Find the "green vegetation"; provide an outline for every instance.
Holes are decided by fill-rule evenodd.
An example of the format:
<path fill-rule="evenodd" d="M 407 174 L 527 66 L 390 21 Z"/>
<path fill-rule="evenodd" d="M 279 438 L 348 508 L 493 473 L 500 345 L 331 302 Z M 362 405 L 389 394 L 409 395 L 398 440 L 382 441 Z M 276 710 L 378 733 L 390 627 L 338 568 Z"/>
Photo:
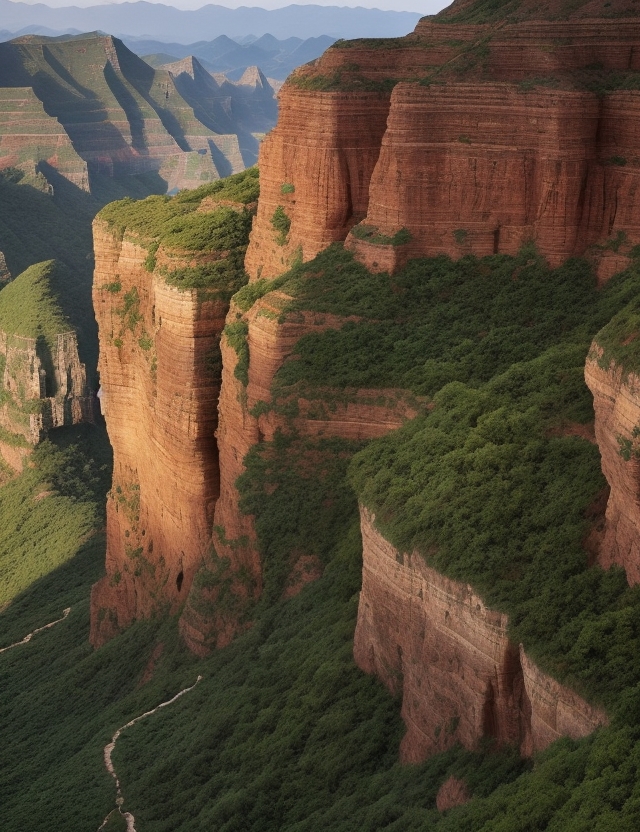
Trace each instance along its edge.
<path fill-rule="evenodd" d="M 32 566 L 22 592 L 2 614 L 3 646 L 58 616 L 63 606 L 74 605 L 67 621 L 0 657 L 0 672 L 8 706 L 2 709 L 1 782 L 5 832 L 96 829 L 113 806 L 113 783 L 104 770 L 101 750 L 116 728 L 204 676 L 195 691 L 121 735 L 114 757 L 128 808 L 147 832 L 315 831 L 468 832 L 588 832 L 635 831 L 640 798 L 640 695 L 638 590 L 629 590 L 621 573 L 588 569 L 580 543 L 588 525 L 591 500 L 602 485 L 596 448 L 563 432 L 566 425 L 591 418 L 580 371 L 591 335 L 639 294 L 640 273 L 633 267 L 598 295 L 586 264 L 575 260 L 551 272 L 530 248 L 517 257 L 417 260 L 393 277 L 368 274 L 340 245 L 274 281 L 262 281 L 242 289 L 237 303 L 242 311 L 274 287 L 291 296 L 282 316 L 337 313 L 357 319 L 308 343 L 300 342 L 279 383 L 302 384 L 306 377 L 289 368 L 305 360 L 311 386 L 335 387 L 404 385 L 432 398 L 433 411 L 365 448 L 338 440 L 279 435 L 251 450 L 240 484 L 243 509 L 254 514 L 265 570 L 263 599 L 252 609 L 254 625 L 227 648 L 201 660 L 184 653 L 174 619 L 139 622 L 97 652 L 88 648 L 88 587 L 99 576 L 105 543 L 96 535 L 80 548 L 72 539 L 40 573 Z M 396 763 L 402 728 L 397 700 L 353 665 L 352 645 L 361 569 L 355 492 L 375 509 L 383 529 L 401 548 L 428 547 L 431 562 L 452 576 L 471 579 L 489 601 L 510 612 L 513 633 L 540 662 L 610 707 L 614 725 L 580 742 L 560 741 L 528 765 L 512 750 L 450 751 L 416 767 Z M 36 468 L 27 470 L 14 487 L 56 490 L 69 509 L 89 511 L 87 523 L 97 525 L 96 498 L 107 486 L 100 480 L 85 494 L 84 477 L 101 465 L 66 450 L 79 439 L 71 433 L 65 447 L 45 448 Z M 465 778 L 476 799 L 441 816 L 434 807 L 437 789 L 452 774 Z M 288 600 L 292 568 L 304 556 L 314 557 L 324 571 L 322 577 Z M 226 335 L 246 369 L 249 359 L 244 320 L 227 326 Z M 13 543 L 36 561 L 27 544 L 36 531 L 17 514 Z M 120 493 L 122 507 L 135 514 L 139 493 L 133 487 Z M 202 581 L 226 581 L 225 562 L 214 563 Z M 141 682 L 150 657 L 163 644 L 150 681 Z M 15 510 L 35 509 L 23 495 Z"/>
<path fill-rule="evenodd" d="M 627 622 L 639 620 L 640 593 L 628 589 L 623 574 L 589 569 L 582 545 L 593 501 L 603 486 L 597 449 L 580 439 L 563 435 L 566 426 L 592 419 L 590 397 L 582 379 L 584 359 L 594 332 L 639 292 L 640 271 L 631 268 L 598 294 L 587 263 L 575 259 L 552 272 L 530 246 L 518 256 L 465 257 L 454 263 L 445 257 L 412 262 L 390 280 L 387 275 L 371 275 L 338 245 L 259 290 L 277 287 L 292 297 L 283 310 L 284 319 L 301 310 L 359 317 L 339 328 L 303 337 L 274 379 L 272 408 L 316 390 L 328 401 L 339 389 L 405 387 L 419 395 L 433 397 L 433 412 L 369 446 L 355 458 L 351 481 L 361 500 L 373 509 L 386 536 L 402 551 L 427 551 L 431 562 L 444 573 L 472 583 L 494 607 L 509 611 L 514 640 L 520 640 L 541 665 L 591 698 L 616 708 L 625 690 L 640 680 L 640 665 L 633 658 L 640 636 Z M 607 349 L 639 332 L 636 299 L 599 336 Z"/>
<path fill-rule="evenodd" d="M 271 284 L 292 296 L 283 314 L 286 318 L 301 309 L 363 319 L 349 322 L 340 329 L 306 336 L 297 343 L 291 360 L 285 363 L 275 378 L 280 393 L 299 385 L 307 387 L 402 387 L 420 395 L 430 395 L 452 380 L 480 384 L 515 363 L 530 360 L 565 337 L 579 343 L 586 354 L 591 337 L 633 294 L 634 278 L 613 283 L 600 301 L 587 263 L 572 259 L 552 273 L 532 249 L 525 249 L 516 258 L 500 255 L 479 259 L 468 255 L 455 262 L 444 256 L 425 260 L 413 260 L 395 276 L 372 275 L 338 244 L 324 251 L 313 261 L 296 268 Z"/>
<path fill-rule="evenodd" d="M 106 492 L 110 475 L 110 450 L 104 433 L 91 425 L 81 428 L 57 430 L 53 441 L 42 442 L 33 453 L 30 464 L 21 475 L 4 484 L 0 490 L 0 523 L 2 530 L 0 541 L 0 608 L 41 577 L 72 558 L 103 517 L 103 508 L 98 503 Z"/>
<path fill-rule="evenodd" d="M 33 265 L 5 287 L 0 294 L 0 330 L 6 333 L 36 339 L 43 336 L 50 348 L 55 347 L 56 336 L 71 329 L 71 324 L 61 308 L 60 296 L 65 294 L 67 273 L 61 265 L 51 260 Z"/>
<path fill-rule="evenodd" d="M 272 281 L 263 278 L 246 284 L 234 295 L 234 304 L 243 312 L 247 311 L 262 297 L 274 288 L 277 284 Z"/>
<path fill-rule="evenodd" d="M 99 214 L 116 232 L 135 234 L 147 240 L 150 246 L 157 243 L 172 247 L 201 252 L 230 249 L 241 243 L 241 239 L 251 221 L 251 214 L 248 209 L 238 210 L 227 205 L 222 205 L 210 211 L 197 211 L 205 197 L 213 206 L 217 201 L 236 202 L 246 205 L 256 201 L 259 191 L 258 169 L 252 168 L 241 173 L 203 186 L 194 190 L 183 191 L 174 196 L 151 196 L 141 202 L 126 198 L 105 207 Z"/>
<path fill-rule="evenodd" d="M 388 95 L 399 81 L 391 78 L 377 81 L 365 77 L 352 68 L 345 67 L 336 70 L 330 75 L 319 75 L 308 72 L 294 72 L 287 80 L 288 84 L 307 90 L 328 92 L 335 91 L 375 92 Z"/>
<path fill-rule="evenodd" d="M 277 234 L 276 239 L 277 244 L 282 246 L 286 244 L 291 224 L 291 220 L 282 206 L 278 204 L 271 219 L 271 224 Z"/>
<path fill-rule="evenodd" d="M 376 227 L 361 223 L 351 228 L 351 234 L 356 238 L 377 245 L 382 245 L 399 246 L 408 243 L 411 239 L 411 233 L 405 228 L 400 229 L 392 235 L 385 235 L 380 233 Z"/>
<path fill-rule="evenodd" d="M 293 194 L 295 191 L 295 186 L 291 183 L 282 183 L 281 188 L 281 193 L 284 195 L 289 194 Z"/>
<path fill-rule="evenodd" d="M 144 267 L 149 271 L 156 269 L 158 248 L 162 245 L 169 249 L 199 252 L 220 252 L 220 259 L 195 266 L 174 268 L 165 265 L 159 270 L 168 284 L 175 286 L 181 290 L 200 289 L 210 290 L 219 298 L 227 301 L 247 280 L 243 265 L 254 209 L 249 205 L 257 199 L 259 187 L 257 167 L 191 191 L 184 191 L 173 197 L 163 196 L 152 196 L 141 202 L 126 199 L 110 204 L 99 214 L 119 235 L 134 234 L 136 241 L 149 247 Z M 207 210 L 199 210 L 205 199 Z M 229 202 L 238 203 L 230 207 Z"/>
<path fill-rule="evenodd" d="M 245 387 L 248 385 L 249 349 L 247 338 L 248 334 L 248 324 L 242 320 L 225 326 L 223 333 L 229 344 L 235 350 L 238 360 L 234 372 L 234 376 L 240 380 Z"/>
<path fill-rule="evenodd" d="M 602 352 L 595 356 L 602 367 L 608 369 L 612 360 L 621 370 L 623 375 L 636 374 L 640 373 L 640 357 L 638 353 L 638 339 L 640 335 L 640 300 L 636 297 L 608 322 L 606 326 L 598 332 L 595 339 Z"/>
<path fill-rule="evenodd" d="M 96 212 L 108 201 L 121 198 L 126 193 L 138 197 L 146 196 L 155 189 L 167 187 L 156 175 L 131 176 L 121 180 L 103 176 L 92 177 L 92 195 L 81 190 L 44 163 L 41 166 L 47 178 L 39 171 L 35 178 L 16 168 L 0 170 L 0 247 L 5 255 L 10 271 L 14 277 L 36 264 L 55 259 L 57 264 L 54 277 L 55 295 L 63 314 L 78 334 L 80 357 L 87 367 L 89 383 L 95 385 L 95 370 L 98 354 L 97 329 L 92 309 L 91 292 L 93 272 L 93 255 L 91 223 Z M 115 293 L 119 290 L 113 282 L 107 289 Z M 38 185 L 38 178 L 45 182 L 44 186 Z M 52 183 L 53 195 L 48 191 Z"/>

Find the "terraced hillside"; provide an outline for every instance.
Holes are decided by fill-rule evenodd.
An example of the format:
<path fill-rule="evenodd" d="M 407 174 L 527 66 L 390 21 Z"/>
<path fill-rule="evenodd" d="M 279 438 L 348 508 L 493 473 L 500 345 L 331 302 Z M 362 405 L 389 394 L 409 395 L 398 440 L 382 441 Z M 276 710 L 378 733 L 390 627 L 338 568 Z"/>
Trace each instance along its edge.
<path fill-rule="evenodd" d="M 257 153 L 257 141 L 244 118 L 241 127 L 225 107 L 226 97 L 213 78 L 200 67 L 199 81 L 186 90 L 186 85 L 167 69 L 153 69 L 124 46 L 117 38 L 95 34 L 66 38 L 24 36 L 0 45 L 0 168 L 49 165 L 82 189 L 90 191 L 95 174 L 115 177 L 151 173 L 159 174 L 168 190 L 193 187 L 253 164 Z"/>

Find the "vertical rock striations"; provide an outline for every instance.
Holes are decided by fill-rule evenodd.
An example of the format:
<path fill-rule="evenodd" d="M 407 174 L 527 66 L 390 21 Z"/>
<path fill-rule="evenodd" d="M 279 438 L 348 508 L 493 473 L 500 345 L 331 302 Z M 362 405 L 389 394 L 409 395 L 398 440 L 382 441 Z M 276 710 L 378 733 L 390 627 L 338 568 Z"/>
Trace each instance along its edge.
<path fill-rule="evenodd" d="M 620 314 L 596 336 L 586 363 L 585 378 L 594 398 L 596 440 L 601 454 L 602 470 L 610 486 L 610 493 L 606 510 L 604 535 L 599 547 L 599 562 L 605 569 L 617 564 L 624 568 L 630 585 L 640 583 L 640 434 L 640 377 L 634 355 L 639 323 L 638 316 L 632 308 Z"/>
<path fill-rule="evenodd" d="M 107 505 L 107 575 L 93 588 L 91 642 L 97 646 L 134 620 L 165 608 L 175 609 L 188 594 L 195 573 L 209 549 L 214 502 L 219 492 L 218 462 L 214 436 L 220 380 L 218 343 L 230 296 L 242 282 L 241 264 L 250 216 L 243 206 L 236 210 L 213 203 L 210 211 L 197 211 L 203 197 L 227 194 L 223 187 L 179 202 L 156 199 L 141 204 L 141 212 L 148 211 L 143 234 L 128 217 L 128 202 L 114 205 L 94 221 L 96 260 L 94 303 L 100 334 L 101 350 L 99 366 L 103 394 L 101 401 L 114 454 L 114 478 Z M 177 218 L 176 234 L 183 247 L 164 241 L 161 231 L 171 227 L 172 210 Z M 226 228 L 236 229 L 235 245 L 230 248 Z M 240 178 L 256 181 L 251 172 Z M 126 231 L 119 223 L 131 222 Z M 208 227 L 212 232 L 199 241 Z M 229 180 L 232 189 L 238 178 Z"/>
<path fill-rule="evenodd" d="M 377 160 L 389 110 L 389 92 L 337 92 L 321 93 L 286 84 L 279 96 L 280 110 L 278 125 L 262 145 L 260 158 L 261 180 L 261 197 L 246 264 L 250 277 L 272 277 L 285 271 L 297 259 L 309 260 L 332 242 L 343 240 L 353 224 L 365 216 L 368 203 L 369 181 Z M 278 223 L 278 214 L 284 217 L 284 226 Z"/>
<path fill-rule="evenodd" d="M 196 581 L 181 621 L 181 631 L 191 649 L 204 656 L 211 648 L 225 646 L 241 628 L 246 607 L 261 594 L 262 570 L 253 517 L 241 512 L 237 479 L 244 471 L 244 459 L 252 447 L 263 441 L 273 441 L 278 431 L 301 436 L 331 436 L 357 440 L 379 437 L 416 414 L 415 402 L 407 401 L 400 391 L 392 391 L 385 400 L 380 391 L 352 391 L 349 400 L 329 410 L 314 410 L 314 403 L 298 397 L 286 403 L 276 402 L 272 389 L 274 377 L 302 335 L 344 325 L 345 319 L 336 316 L 286 311 L 291 298 L 282 291 L 272 291 L 259 300 L 245 313 L 233 301 L 221 340 L 222 380 L 219 407 L 219 421 L 216 433 L 220 467 L 220 494 L 215 506 L 213 541 L 218 563 L 209 567 L 209 576 Z M 221 583 L 226 582 L 227 604 L 220 603 Z"/>

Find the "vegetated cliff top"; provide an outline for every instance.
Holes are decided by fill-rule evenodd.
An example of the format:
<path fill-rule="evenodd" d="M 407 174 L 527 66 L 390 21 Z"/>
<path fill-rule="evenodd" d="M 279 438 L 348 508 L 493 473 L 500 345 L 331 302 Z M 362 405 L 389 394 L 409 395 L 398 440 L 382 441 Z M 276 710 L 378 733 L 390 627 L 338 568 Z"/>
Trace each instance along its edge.
<path fill-rule="evenodd" d="M 173 197 L 163 196 L 151 196 L 141 202 L 128 198 L 109 204 L 98 214 L 98 218 L 106 221 L 109 226 L 122 234 L 127 231 L 153 242 L 163 243 L 176 248 L 202 252 L 225 248 L 229 227 L 222 220 L 238 212 L 238 208 L 250 208 L 257 199 L 259 192 L 258 168 L 251 169 L 193 190 L 186 190 Z M 220 235 L 214 233 L 219 226 Z"/>
<path fill-rule="evenodd" d="M 638 17 L 640 13 L 635 0 L 455 0 L 452 4 L 429 20 L 440 23 L 457 23 L 476 24 L 504 22 L 515 22 L 527 20 L 581 20 L 599 18 Z"/>
<path fill-rule="evenodd" d="M 65 291 L 65 280 L 66 274 L 64 268 L 53 259 L 32 265 L 5 287 L 0 294 L 0 330 L 7 334 L 17 335 L 30 338 L 44 337 L 50 345 L 55 343 L 55 336 L 73 329 L 61 306 L 60 297 Z"/>

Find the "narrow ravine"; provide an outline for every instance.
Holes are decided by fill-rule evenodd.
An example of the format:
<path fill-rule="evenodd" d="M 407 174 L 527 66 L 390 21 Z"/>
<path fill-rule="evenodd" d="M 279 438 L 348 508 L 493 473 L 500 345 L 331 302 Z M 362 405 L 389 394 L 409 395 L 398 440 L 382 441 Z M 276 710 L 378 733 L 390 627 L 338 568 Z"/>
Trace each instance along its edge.
<path fill-rule="evenodd" d="M 155 713 L 160 709 L 172 704 L 189 691 L 193 690 L 203 677 L 199 674 L 195 683 L 191 686 L 180 691 L 169 700 L 161 703 L 153 709 L 140 715 L 127 723 L 116 731 L 113 736 L 111 742 L 106 745 L 104 749 L 104 759 L 106 768 L 110 775 L 114 778 L 116 786 L 116 809 L 114 809 L 107 815 L 98 829 L 97 832 L 105 828 L 110 818 L 114 811 L 118 811 L 124 818 L 126 823 L 127 832 L 136 832 L 134 815 L 129 812 L 122 811 L 122 807 L 124 799 L 118 777 L 114 768 L 111 757 L 117 741 L 123 731 L 145 718 Z"/>
<path fill-rule="evenodd" d="M 36 634 L 52 627 L 64 620 L 69 614 L 72 608 L 70 607 L 63 610 L 63 614 L 62 617 L 41 627 L 37 628 L 26 636 L 20 641 L 0 649 L 0 653 L 2 653 L 20 645 L 28 643 L 32 638 Z"/>

